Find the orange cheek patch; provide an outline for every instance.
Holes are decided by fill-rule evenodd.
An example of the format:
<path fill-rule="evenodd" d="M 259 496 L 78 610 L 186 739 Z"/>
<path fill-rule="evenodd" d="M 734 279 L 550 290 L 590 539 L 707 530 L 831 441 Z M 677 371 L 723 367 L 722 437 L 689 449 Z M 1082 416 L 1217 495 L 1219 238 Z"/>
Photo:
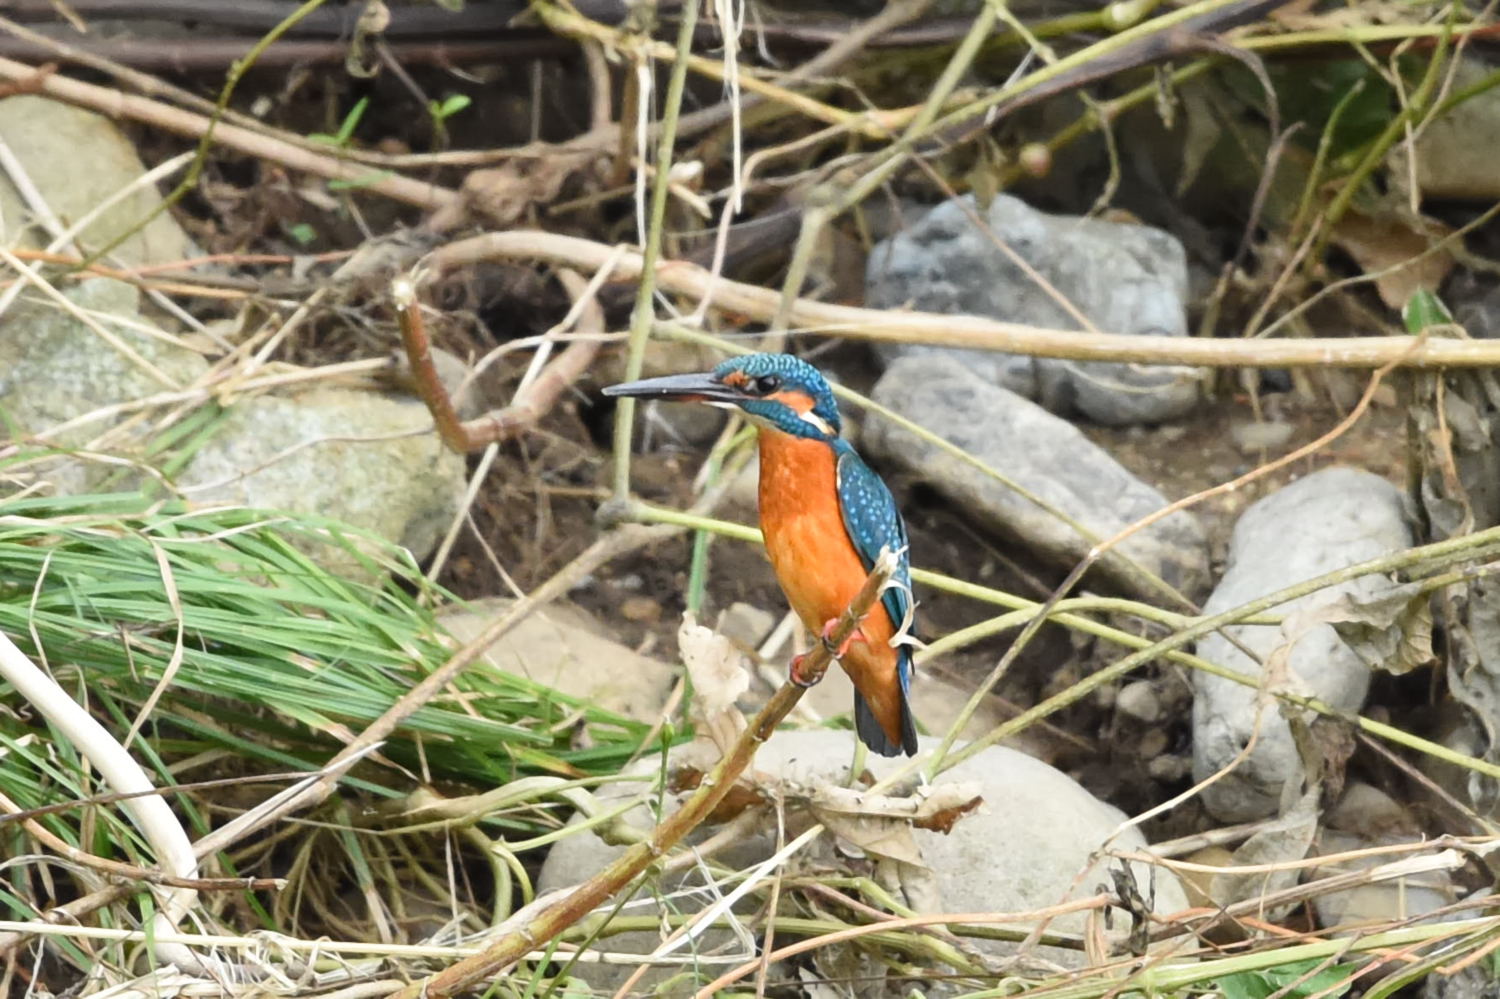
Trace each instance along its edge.
<path fill-rule="evenodd" d="M 767 398 L 787 406 L 799 414 L 811 412 L 814 407 L 814 401 L 810 396 L 804 393 L 792 390 L 788 390 L 773 394 Z"/>
<path fill-rule="evenodd" d="M 738 388 L 742 388 L 748 385 L 749 381 L 749 377 L 742 371 L 731 371 L 721 379 L 721 383 L 727 386 Z"/>

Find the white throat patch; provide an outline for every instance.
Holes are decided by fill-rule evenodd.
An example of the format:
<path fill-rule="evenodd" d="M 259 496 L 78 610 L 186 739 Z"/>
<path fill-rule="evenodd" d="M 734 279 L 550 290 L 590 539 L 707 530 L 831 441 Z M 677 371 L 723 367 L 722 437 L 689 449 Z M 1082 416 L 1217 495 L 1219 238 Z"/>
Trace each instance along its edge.
<path fill-rule="evenodd" d="M 807 422 L 826 436 L 834 436 L 833 430 L 829 423 L 810 409 L 809 411 L 798 414 L 803 421 Z"/>

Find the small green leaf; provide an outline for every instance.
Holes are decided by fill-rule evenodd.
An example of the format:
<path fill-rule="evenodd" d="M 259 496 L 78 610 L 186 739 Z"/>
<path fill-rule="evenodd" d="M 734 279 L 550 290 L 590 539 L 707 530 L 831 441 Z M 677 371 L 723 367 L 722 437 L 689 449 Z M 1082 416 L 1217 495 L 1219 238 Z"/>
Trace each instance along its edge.
<path fill-rule="evenodd" d="M 1355 969 L 1353 965 L 1332 965 L 1303 980 L 1299 980 L 1322 962 L 1315 960 L 1291 963 L 1257 971 L 1246 971 L 1224 976 L 1213 982 L 1226 999 L 1266 999 L 1273 994 L 1281 993 L 1285 999 L 1304 999 L 1315 994 L 1326 993 L 1323 999 L 1338 999 L 1348 991 L 1351 983 L 1347 980 Z"/>
<path fill-rule="evenodd" d="M 446 119 L 470 106 L 472 99 L 466 94 L 450 94 L 440 102 L 431 102 L 431 108 L 433 116 L 441 120 Z"/>
<path fill-rule="evenodd" d="M 338 131 L 334 134 L 324 133 L 311 133 L 308 137 L 310 141 L 342 148 L 348 145 L 364 114 L 367 109 L 369 101 L 369 97 L 361 97 L 344 117 L 340 124 Z"/>
<path fill-rule="evenodd" d="M 1408 300 L 1402 310 L 1402 318 L 1407 331 L 1413 335 L 1418 335 L 1433 326 L 1450 324 L 1454 322 L 1453 316 L 1436 294 L 1426 289 L 1418 289 Z"/>
<path fill-rule="evenodd" d="M 287 234 L 301 246 L 308 246 L 317 239 L 317 230 L 308 223 L 302 222 L 293 224 L 287 228 Z"/>
<path fill-rule="evenodd" d="M 347 145 L 352 136 L 368 106 L 369 97 L 361 97 L 346 116 L 341 124 L 337 137 L 338 145 Z"/>

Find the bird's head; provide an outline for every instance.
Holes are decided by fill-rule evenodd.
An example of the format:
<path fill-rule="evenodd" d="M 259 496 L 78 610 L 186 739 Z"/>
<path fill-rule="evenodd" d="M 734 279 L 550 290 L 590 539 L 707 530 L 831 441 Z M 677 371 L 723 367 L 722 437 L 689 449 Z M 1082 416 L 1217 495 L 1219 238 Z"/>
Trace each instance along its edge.
<path fill-rule="evenodd" d="M 666 376 L 605 387 L 605 395 L 676 401 L 691 401 L 741 409 L 754 423 L 800 437 L 830 439 L 839 436 L 842 424 L 831 388 L 815 367 L 792 355 L 763 353 L 730 358 L 709 372 Z"/>

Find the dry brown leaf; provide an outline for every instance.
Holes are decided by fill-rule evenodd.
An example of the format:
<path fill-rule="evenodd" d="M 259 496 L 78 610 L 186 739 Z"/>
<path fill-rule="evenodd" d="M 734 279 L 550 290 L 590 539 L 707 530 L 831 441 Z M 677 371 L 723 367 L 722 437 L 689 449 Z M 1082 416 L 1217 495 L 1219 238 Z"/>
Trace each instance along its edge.
<path fill-rule="evenodd" d="M 849 788 L 831 785 L 819 788 L 811 796 L 809 805 L 817 819 L 845 840 L 870 854 L 924 867 L 913 832 L 915 826 L 946 832 L 959 817 L 975 810 L 982 802 L 979 782 L 955 782 L 926 787 L 907 797 L 872 794 Z"/>
<path fill-rule="evenodd" d="M 757 808 L 769 803 L 770 798 L 758 788 L 742 781 L 733 785 L 704 820 L 706 825 L 718 825 L 728 822 L 750 808 Z M 705 776 L 704 771 L 693 766 L 685 766 L 672 771 L 668 778 L 667 789 L 677 795 L 695 790 L 700 787 Z"/>
<path fill-rule="evenodd" d="M 728 753 L 746 726 L 746 720 L 736 706 L 737 699 L 748 689 L 749 675 L 744 666 L 742 654 L 729 639 L 697 623 L 691 613 L 685 613 L 678 634 L 679 651 L 693 686 L 693 698 L 689 713 L 701 737 L 707 737 L 723 753 Z"/>
<path fill-rule="evenodd" d="M 1334 227 L 1332 240 L 1352 256 L 1366 274 L 1374 275 L 1377 291 L 1386 305 L 1399 312 L 1419 289 L 1435 292 L 1454 265 L 1452 255 L 1445 250 L 1424 253 L 1438 241 L 1452 232 L 1447 226 L 1425 219 L 1378 218 L 1350 211 Z"/>
<path fill-rule="evenodd" d="M 1278 669 L 1274 684 L 1267 684 L 1268 690 L 1289 689 L 1299 693 L 1312 693 L 1297 685 L 1297 680 L 1286 674 L 1286 662 L 1291 650 L 1304 635 L 1320 625 L 1328 624 L 1366 665 L 1399 675 L 1436 661 L 1432 646 L 1433 619 L 1429 596 L 1418 582 L 1393 586 L 1376 594 L 1363 596 L 1347 593 L 1327 602 L 1305 607 L 1287 616 L 1281 627 L 1282 641 L 1267 659 L 1268 670 Z"/>
<path fill-rule="evenodd" d="M 597 155 L 593 153 L 554 153 L 544 158 L 517 158 L 492 168 L 474 169 L 467 174 L 462 185 L 460 198 L 436 212 L 428 226 L 436 231 L 445 231 L 476 218 L 494 229 L 515 225 L 532 206 L 549 204 L 557 198 L 570 177 L 586 168 Z"/>

